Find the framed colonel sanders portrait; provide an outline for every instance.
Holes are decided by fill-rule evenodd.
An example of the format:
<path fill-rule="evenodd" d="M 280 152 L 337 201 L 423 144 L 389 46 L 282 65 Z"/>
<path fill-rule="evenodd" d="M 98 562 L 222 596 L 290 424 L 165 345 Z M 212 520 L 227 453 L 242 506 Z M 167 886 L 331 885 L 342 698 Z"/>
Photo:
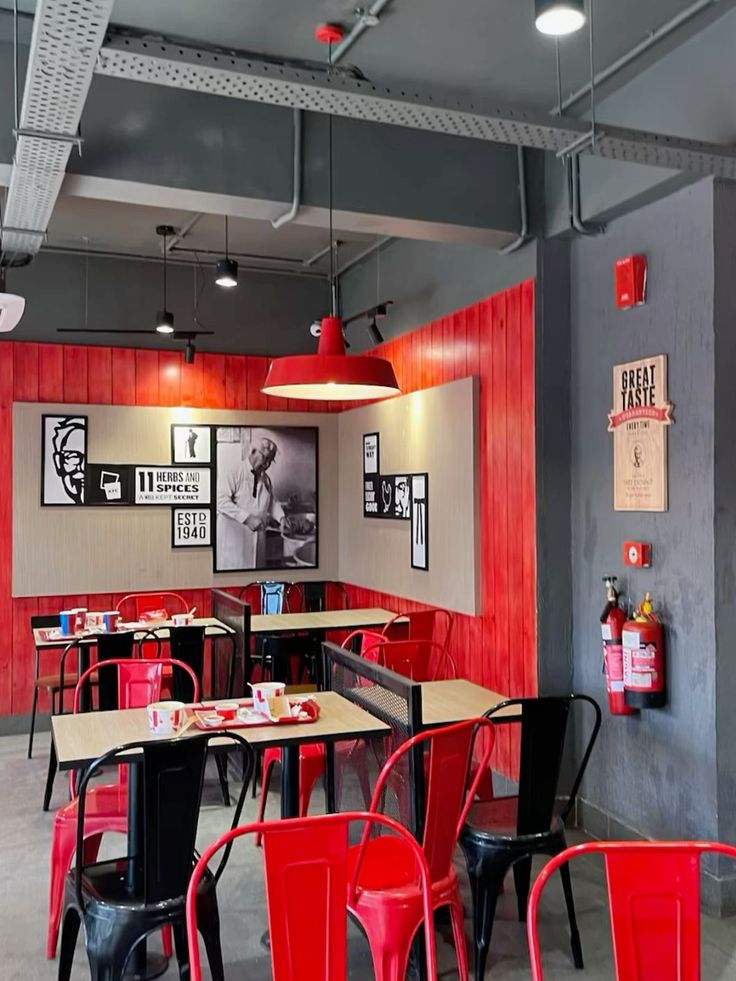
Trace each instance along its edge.
<path fill-rule="evenodd" d="M 41 505 L 81 505 L 85 503 L 85 473 L 87 449 L 87 416 L 49 415 L 43 414 L 42 419 L 42 468 Z"/>
<path fill-rule="evenodd" d="M 215 452 L 216 520 L 213 555 L 215 572 L 315 568 L 318 563 L 318 428 L 309 427 L 220 426 L 213 429 Z"/>

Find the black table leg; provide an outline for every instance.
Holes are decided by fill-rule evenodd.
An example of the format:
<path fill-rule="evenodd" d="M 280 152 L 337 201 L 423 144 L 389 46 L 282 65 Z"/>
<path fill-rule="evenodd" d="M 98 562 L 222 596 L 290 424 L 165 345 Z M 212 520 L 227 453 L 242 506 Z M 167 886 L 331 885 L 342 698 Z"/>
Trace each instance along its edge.
<path fill-rule="evenodd" d="M 299 817 L 299 746 L 294 744 L 283 745 L 281 752 L 282 759 L 281 790 L 281 818 L 287 818 Z"/>
<path fill-rule="evenodd" d="M 142 773 L 142 763 L 131 763 L 128 772 L 128 852 L 130 860 L 128 870 L 128 887 L 132 895 L 141 895 L 142 891 L 144 831 Z M 145 939 L 136 945 L 129 960 L 125 976 L 138 981 L 148 981 L 161 975 L 168 969 L 168 959 L 162 954 L 148 954 L 147 944 Z"/>

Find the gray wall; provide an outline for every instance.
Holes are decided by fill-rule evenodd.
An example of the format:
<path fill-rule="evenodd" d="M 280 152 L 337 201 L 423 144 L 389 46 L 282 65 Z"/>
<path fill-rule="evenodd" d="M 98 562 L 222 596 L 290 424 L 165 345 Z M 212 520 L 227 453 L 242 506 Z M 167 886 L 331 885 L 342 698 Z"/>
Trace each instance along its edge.
<path fill-rule="evenodd" d="M 714 399 L 714 323 L 713 184 L 709 179 L 615 222 L 603 238 L 577 240 L 572 247 L 572 471 L 572 570 L 574 687 L 607 702 L 601 666 L 600 613 L 604 603 L 601 576 L 616 572 L 634 600 L 650 589 L 667 625 L 669 697 L 667 707 L 628 718 L 605 715 L 602 732 L 582 790 L 584 823 L 596 834 L 620 834 L 620 821 L 643 835 L 657 837 L 713 836 L 718 833 L 715 710 L 716 657 L 713 606 L 714 584 Z M 669 512 L 661 514 L 617 513 L 612 510 L 612 443 L 606 431 L 606 415 L 611 406 L 612 364 L 662 352 L 669 356 L 669 393 L 676 406 L 676 423 L 669 432 Z M 649 262 L 649 296 L 643 308 L 618 312 L 613 303 L 612 264 L 617 257 L 636 251 L 646 252 Z M 622 541 L 632 538 L 653 542 L 653 569 L 623 571 Z"/>
<path fill-rule="evenodd" d="M 395 301 L 389 316 L 378 325 L 387 340 L 477 301 L 536 274 L 537 242 L 531 241 L 521 250 L 508 256 L 501 256 L 494 248 L 413 241 L 402 239 L 393 241 L 380 251 L 378 263 L 375 254 L 351 269 L 341 279 L 341 300 L 345 317 L 374 305 L 378 299 Z M 372 345 L 363 321 L 349 328 L 350 341 L 354 350 L 362 350 Z"/>

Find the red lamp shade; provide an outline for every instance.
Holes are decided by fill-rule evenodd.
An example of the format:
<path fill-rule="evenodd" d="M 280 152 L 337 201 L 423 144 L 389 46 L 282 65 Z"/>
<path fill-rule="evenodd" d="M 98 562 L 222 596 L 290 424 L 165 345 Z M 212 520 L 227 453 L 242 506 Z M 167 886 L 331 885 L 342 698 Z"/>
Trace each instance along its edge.
<path fill-rule="evenodd" d="M 295 355 L 274 359 L 271 363 L 262 392 L 267 395 L 310 400 L 339 401 L 380 399 L 401 393 L 391 364 L 388 360 L 358 355 L 346 355 L 341 318 L 330 316 L 322 319 L 318 353 L 313 355 Z"/>

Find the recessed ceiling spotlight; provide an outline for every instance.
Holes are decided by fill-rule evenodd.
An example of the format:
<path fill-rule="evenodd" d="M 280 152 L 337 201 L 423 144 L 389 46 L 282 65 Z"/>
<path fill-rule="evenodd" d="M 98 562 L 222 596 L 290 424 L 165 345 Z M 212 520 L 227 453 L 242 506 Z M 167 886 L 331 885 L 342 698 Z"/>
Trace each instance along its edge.
<path fill-rule="evenodd" d="M 535 0 L 535 22 L 537 30 L 544 34 L 552 36 L 562 36 L 578 31 L 585 24 L 584 0 Z"/>
<path fill-rule="evenodd" d="M 238 263 L 229 258 L 228 223 L 228 217 L 225 215 L 225 257 L 217 261 L 216 266 L 216 277 L 215 281 L 217 285 L 226 288 L 232 288 L 238 286 Z"/>

